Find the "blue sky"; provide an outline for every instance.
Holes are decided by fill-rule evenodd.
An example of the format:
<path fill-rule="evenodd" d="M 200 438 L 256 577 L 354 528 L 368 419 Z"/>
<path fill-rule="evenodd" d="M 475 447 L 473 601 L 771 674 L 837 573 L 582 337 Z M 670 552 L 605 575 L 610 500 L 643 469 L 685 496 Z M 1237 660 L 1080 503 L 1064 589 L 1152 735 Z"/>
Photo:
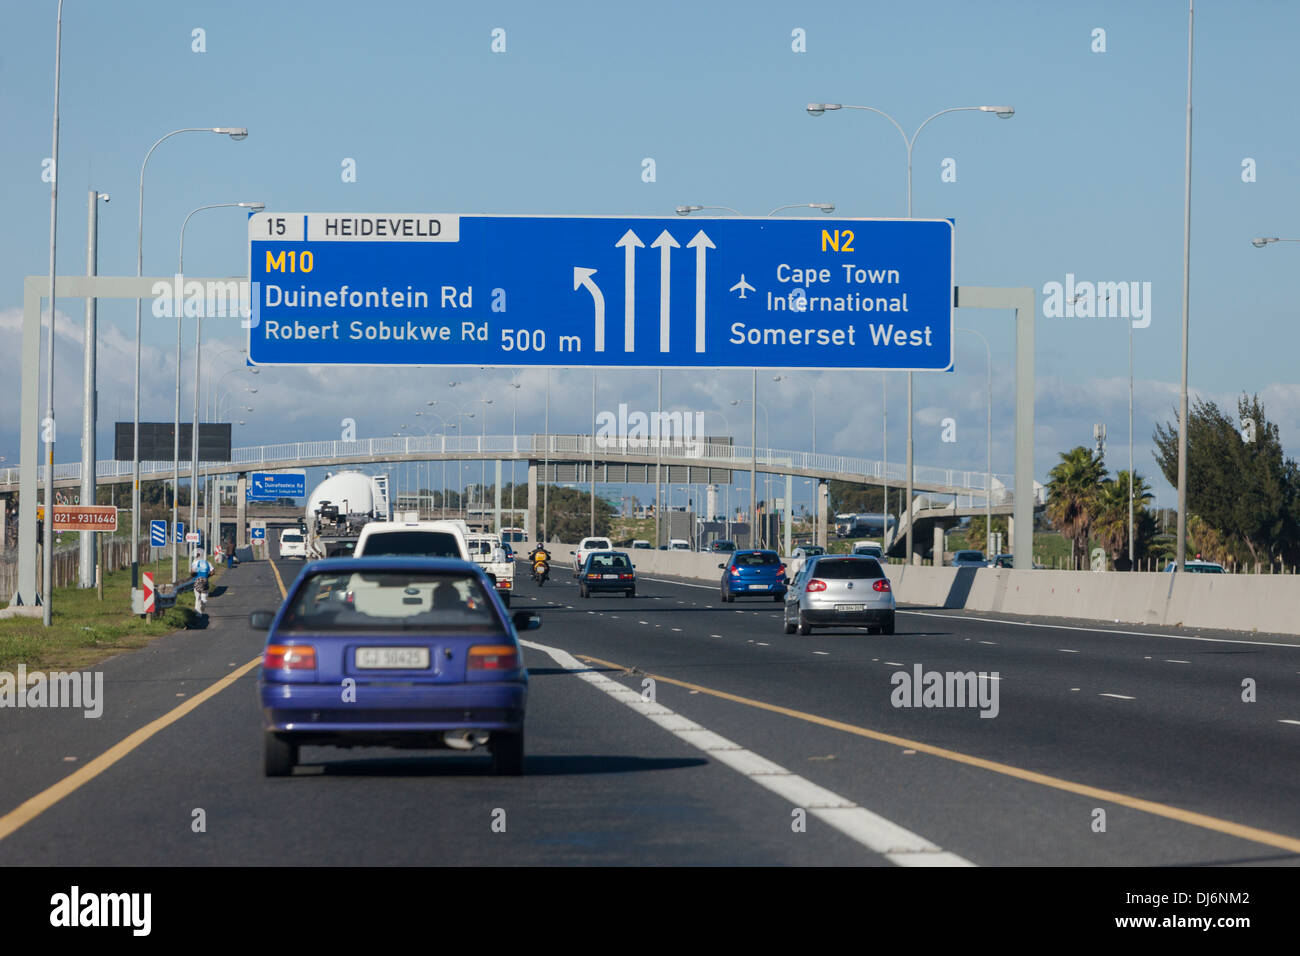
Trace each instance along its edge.
<path fill-rule="evenodd" d="M 837 217 L 905 214 L 905 149 L 883 117 L 849 110 L 812 119 L 802 106 L 820 100 L 878 106 L 909 130 L 943 107 L 1012 103 L 1014 119 L 965 112 L 939 118 L 919 136 L 914 155 L 914 215 L 954 218 L 959 284 L 1035 287 L 1066 279 L 1152 282 L 1152 325 L 1135 331 L 1137 469 L 1153 476 L 1152 426 L 1171 419 L 1178 392 L 1187 6 L 1180 0 L 1102 3 L 410 3 L 66 2 L 63 51 L 59 271 L 84 273 L 86 194 L 92 186 L 113 195 L 100 212 L 100 273 L 133 275 L 138 167 L 151 142 L 178 126 L 247 125 L 251 136 L 240 144 L 207 133 L 176 136 L 155 151 L 146 180 L 144 272 L 171 274 L 184 215 L 203 203 L 261 199 L 271 210 L 668 215 L 677 203 L 724 204 L 758 216 L 781 203 L 834 201 Z M 1300 378 L 1294 370 L 1296 245 L 1250 246 L 1253 235 L 1299 236 L 1300 133 L 1293 122 L 1300 6 L 1284 2 L 1204 2 L 1197 7 L 1190 373 L 1194 391 L 1223 402 L 1244 390 L 1261 393 L 1290 453 L 1300 452 Z M 6 132 L 0 158 L 7 221 L 0 231 L 0 456 L 18 459 L 18 330 L 22 276 L 47 271 L 49 195 L 40 164 L 50 152 L 54 2 L 26 2 L 7 9 L 0 89 Z M 336 437 L 342 417 L 356 417 L 360 436 L 389 434 L 456 378 L 508 408 L 510 370 L 337 370 L 263 370 L 236 444 Z M 1124 320 L 1040 318 L 1037 329 L 1037 479 L 1066 447 L 1091 443 L 1092 422 L 1107 422 L 1112 463 L 1127 455 L 1127 358 Z M 954 374 L 917 376 L 917 463 L 984 468 L 984 354 L 974 337 L 960 336 Z M 796 373 L 818 393 L 818 450 L 879 457 L 881 426 L 879 373 Z M 101 449 L 116 415 L 130 417 L 133 304 L 101 303 Z M 236 276 L 246 271 L 246 225 L 237 210 L 210 210 L 192 220 L 185 240 L 188 272 Z M 957 323 L 987 331 L 994 358 L 994 472 L 1011 472 L 1012 330 L 1009 314 L 960 310 Z M 80 417 L 80 300 L 59 300 L 70 321 L 55 358 L 61 462 L 80 455 L 67 430 Z M 726 411 L 746 442 L 729 400 L 748 396 L 748 372 L 668 373 L 664 390 L 681 409 Z M 144 418 L 171 418 L 174 327 L 147 318 Z M 775 446 L 807 446 L 807 388 L 773 383 L 759 376 Z M 582 430 L 590 417 L 589 372 L 553 372 L 552 430 Z M 653 408 L 654 372 L 603 375 L 598 405 Z M 541 372 L 520 376 L 519 429 L 541 430 Z M 905 377 L 889 376 L 890 460 L 904 450 Z M 205 354 L 238 346 L 237 336 L 224 329 L 205 339 Z M 956 418 L 958 442 L 940 442 L 941 418 Z M 505 28 L 507 52 L 491 53 L 491 30 Z M 357 182 L 341 182 L 343 159 L 356 159 Z M 642 158 L 655 158 L 656 182 L 641 181 Z M 487 430 L 507 432 L 509 418 L 493 410 Z M 956 160 L 957 182 L 939 180 L 944 159 Z M 1106 30 L 1106 53 L 1091 52 L 1093 29 Z M 791 51 L 793 29 L 806 30 L 806 53 Z M 206 53 L 191 52 L 193 29 L 205 30 Z M 1255 160 L 1257 181 L 1242 182 L 1242 161 Z"/>

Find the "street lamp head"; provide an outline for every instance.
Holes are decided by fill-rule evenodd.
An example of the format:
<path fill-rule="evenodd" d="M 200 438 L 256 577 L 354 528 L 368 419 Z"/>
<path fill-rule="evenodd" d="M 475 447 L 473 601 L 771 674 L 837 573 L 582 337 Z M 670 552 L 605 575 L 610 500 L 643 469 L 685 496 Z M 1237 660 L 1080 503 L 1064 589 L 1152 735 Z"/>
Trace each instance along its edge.
<path fill-rule="evenodd" d="M 98 193 L 97 196 L 98 199 L 106 203 L 110 202 L 111 198 L 109 193 Z"/>
<path fill-rule="evenodd" d="M 1268 244 L 1279 241 L 1276 237 L 1260 237 L 1252 239 L 1252 245 L 1258 248 L 1262 248 Z"/>
<path fill-rule="evenodd" d="M 821 116 L 826 110 L 837 110 L 841 109 L 841 104 L 821 103 L 809 103 L 806 107 L 806 111 L 813 116 Z"/>
<path fill-rule="evenodd" d="M 1014 107 L 1006 105 L 998 106 L 986 106 L 988 105 L 977 108 L 981 111 L 994 113 L 999 118 L 1005 119 L 1013 116 L 1015 112 Z"/>
<path fill-rule="evenodd" d="M 265 208 L 264 202 L 254 201 L 252 202 L 241 202 L 237 204 L 240 207 L 249 209 L 255 212 L 262 212 Z"/>
<path fill-rule="evenodd" d="M 215 133 L 229 135 L 232 140 L 239 141 L 247 138 L 248 134 L 248 129 L 243 127 L 219 127 L 211 129 Z"/>
<path fill-rule="evenodd" d="M 810 207 L 818 209 L 825 214 L 831 214 L 836 208 L 834 203 L 812 203 Z"/>
<path fill-rule="evenodd" d="M 681 216 L 687 216 L 692 212 L 702 210 L 703 207 L 698 205 L 678 205 L 675 209 L 676 213 Z"/>

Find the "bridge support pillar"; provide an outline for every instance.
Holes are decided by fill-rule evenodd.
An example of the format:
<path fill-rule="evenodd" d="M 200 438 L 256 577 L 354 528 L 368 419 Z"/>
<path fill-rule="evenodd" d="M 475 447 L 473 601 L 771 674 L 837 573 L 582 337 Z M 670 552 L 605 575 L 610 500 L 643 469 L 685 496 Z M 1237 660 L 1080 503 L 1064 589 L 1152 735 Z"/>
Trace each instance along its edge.
<path fill-rule="evenodd" d="M 537 485 L 538 465 L 536 461 L 530 460 L 528 466 L 527 512 L 525 518 L 525 530 L 527 541 L 538 541 L 537 498 Z"/>
<path fill-rule="evenodd" d="M 1007 517 L 1007 533 L 1006 540 L 1008 543 L 1009 550 L 1014 549 L 1015 535 L 1015 519 L 1013 515 Z M 1032 554 L 1031 559 L 1032 562 Z"/>
<path fill-rule="evenodd" d="M 502 460 L 498 458 L 495 462 L 495 484 L 494 507 L 494 531 L 500 535 L 502 526 L 501 516 L 502 500 Z"/>
<path fill-rule="evenodd" d="M 211 519 L 212 523 L 208 534 L 208 549 L 210 550 L 221 541 L 221 501 L 220 482 L 222 476 L 215 474 L 212 478 L 213 496 L 212 500 Z"/>
<path fill-rule="evenodd" d="M 236 539 L 237 547 L 243 548 L 248 546 L 246 514 L 247 473 L 238 473 L 236 495 Z"/>
<path fill-rule="evenodd" d="M 940 522 L 936 522 L 933 531 L 933 566 L 938 567 L 943 566 L 944 560 L 945 538 L 945 528 Z"/>
<path fill-rule="evenodd" d="M 828 548 L 828 523 L 829 501 L 829 487 L 827 482 L 818 479 L 817 490 L 817 509 L 818 515 L 817 544 L 824 548 Z"/>

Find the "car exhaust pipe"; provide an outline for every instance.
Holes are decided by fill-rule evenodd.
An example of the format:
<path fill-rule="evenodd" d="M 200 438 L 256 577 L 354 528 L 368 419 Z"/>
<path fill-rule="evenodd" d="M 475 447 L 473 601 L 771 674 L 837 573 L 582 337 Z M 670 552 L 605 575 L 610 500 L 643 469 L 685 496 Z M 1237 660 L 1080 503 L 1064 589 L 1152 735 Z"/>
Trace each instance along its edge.
<path fill-rule="evenodd" d="M 487 732 L 479 730 L 458 730 L 444 732 L 444 743 L 449 748 L 462 751 L 467 751 L 486 744 L 489 736 Z"/>

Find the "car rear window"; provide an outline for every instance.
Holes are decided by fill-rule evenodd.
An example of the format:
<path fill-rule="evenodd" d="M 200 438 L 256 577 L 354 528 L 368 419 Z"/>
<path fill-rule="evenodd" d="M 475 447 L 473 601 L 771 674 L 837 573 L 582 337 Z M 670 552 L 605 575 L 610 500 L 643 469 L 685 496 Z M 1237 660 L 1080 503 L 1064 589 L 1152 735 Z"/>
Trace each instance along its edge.
<path fill-rule="evenodd" d="M 465 631 L 476 633 L 504 633 L 505 628 L 478 580 L 465 574 L 394 572 L 350 572 L 314 574 L 305 579 L 290 600 L 280 631 Z"/>
<path fill-rule="evenodd" d="M 296 533 L 284 533 L 281 537 L 281 542 L 300 543 L 303 541 L 303 535 Z"/>
<path fill-rule="evenodd" d="M 622 555 L 605 555 L 597 554 L 590 557 L 589 564 L 590 568 L 604 568 L 627 569 L 631 566 L 626 556 Z"/>
<path fill-rule="evenodd" d="M 779 564 L 779 558 L 772 552 L 743 552 L 735 555 L 733 559 L 734 563 L 744 567 L 775 566 Z"/>
<path fill-rule="evenodd" d="M 818 560 L 811 573 L 821 579 L 850 580 L 877 579 L 885 576 L 878 561 L 872 558 L 855 558 L 851 559 Z"/>
<path fill-rule="evenodd" d="M 446 532 L 434 531 L 395 531 L 375 534 L 367 538 L 363 551 L 364 556 L 416 556 L 462 558 L 458 541 L 455 535 Z"/>
<path fill-rule="evenodd" d="M 984 559 L 982 552 L 974 551 L 958 551 L 954 556 L 954 560 L 964 560 L 983 561 Z"/>

